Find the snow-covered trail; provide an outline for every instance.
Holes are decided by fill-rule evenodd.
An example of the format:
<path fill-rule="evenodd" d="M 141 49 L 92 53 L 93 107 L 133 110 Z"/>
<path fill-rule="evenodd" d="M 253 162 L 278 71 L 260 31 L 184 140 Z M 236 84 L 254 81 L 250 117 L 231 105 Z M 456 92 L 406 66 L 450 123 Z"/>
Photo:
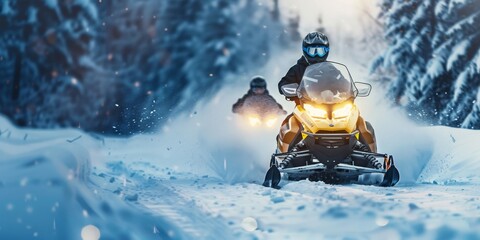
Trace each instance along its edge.
<path fill-rule="evenodd" d="M 275 147 L 276 128 L 268 129 L 252 128 L 244 124 L 241 118 L 230 113 L 230 107 L 247 89 L 249 78 L 257 72 L 240 77 L 245 81 L 225 88 L 207 104 L 197 106 L 193 113 L 171 120 L 158 134 L 140 135 L 125 139 L 94 136 L 75 130 L 50 131 L 44 130 L 18 129 L 0 117 L 0 215 L 5 217 L 0 218 L 0 238 L 32 239 L 41 236 L 51 239 L 75 239 L 86 224 L 93 224 L 99 227 L 105 239 L 169 239 L 292 239 L 303 238 L 330 239 L 459 239 L 480 239 L 480 233 L 480 163 L 480 151 L 476 146 L 478 131 L 440 127 L 418 127 L 404 119 L 399 112 L 382 103 L 380 92 L 367 99 L 357 99 L 363 114 L 375 126 L 380 151 L 394 154 L 402 179 L 398 186 L 390 188 L 356 185 L 331 186 L 317 181 L 283 182 L 281 190 L 268 189 L 259 185 L 264 176 L 270 155 Z M 290 111 L 294 104 L 283 100 L 276 91 L 276 81 L 297 57 L 295 52 L 288 52 L 278 58 L 294 60 L 278 62 L 273 61 L 262 71 L 267 78 L 271 94 Z M 365 69 L 348 63 L 356 80 L 365 80 Z M 250 233 L 252 222 L 243 222 L 251 218 L 255 219 L 258 228 Z"/>
<path fill-rule="evenodd" d="M 128 140 L 120 139 L 108 139 L 105 144 L 106 162 L 120 161 L 124 168 L 123 176 L 141 172 L 151 183 L 137 187 L 129 187 L 130 195 L 138 195 L 137 206 L 160 215 L 172 216 L 174 222 L 188 231 L 193 222 L 205 221 L 235 235 L 245 233 L 243 221 L 251 217 L 257 220 L 258 230 L 242 237 L 247 238 L 274 239 L 310 238 L 314 235 L 320 239 L 377 239 L 385 237 L 396 239 L 479 239 L 480 210 L 479 205 L 480 193 L 478 189 L 480 165 L 475 160 L 480 154 L 472 141 L 479 134 L 475 131 L 437 127 L 420 127 L 408 121 L 399 110 L 393 109 L 382 100 L 383 94 L 376 90 L 370 98 L 357 100 L 364 117 L 373 123 L 376 129 L 380 150 L 394 155 L 401 174 L 402 181 L 398 186 L 391 188 L 355 185 L 334 186 L 305 181 L 287 183 L 281 190 L 267 189 L 259 185 L 267 166 L 267 162 L 275 144 L 274 139 L 278 129 L 253 129 L 243 124 L 242 119 L 229 113 L 231 104 L 246 91 L 249 76 L 239 76 L 245 79 L 244 86 L 237 84 L 224 89 L 209 103 L 197 107 L 194 113 L 171 121 L 158 135 L 137 136 Z M 289 110 L 292 104 L 284 100 L 276 91 L 276 83 L 290 63 L 272 61 L 264 70 L 271 94 Z M 346 60 L 354 78 L 358 81 L 366 81 L 366 69 Z M 159 196 L 171 195 L 183 210 L 176 207 L 166 210 Z M 296 59 L 296 52 L 282 54 L 279 59 Z M 193 214 L 177 215 L 191 211 Z M 198 230 L 204 227 L 193 225 Z M 111 170 L 103 170 L 112 174 Z"/>
<path fill-rule="evenodd" d="M 390 188 L 356 185 L 331 186 L 318 181 L 283 182 L 281 190 L 268 189 L 257 184 L 263 180 L 270 154 L 274 151 L 277 128 L 265 129 L 248 127 L 241 118 L 231 113 L 231 105 L 248 90 L 248 82 L 253 75 L 262 74 L 267 78 L 269 92 L 290 112 L 294 106 L 278 94 L 276 87 L 278 80 L 299 56 L 297 51 L 280 52 L 266 67 L 247 74 L 232 77 L 232 83 L 207 102 L 196 106 L 193 112 L 173 119 L 156 134 L 140 135 L 125 139 L 94 136 L 75 130 L 49 131 L 16 128 L 0 117 L 0 217 L 0 238 L 30 239 L 40 237 L 51 239 L 76 239 L 85 224 L 93 224 L 99 227 L 105 239 L 245 239 L 383 239 L 480 239 L 480 151 L 477 147 L 478 131 L 436 127 L 418 127 L 406 120 L 401 113 L 384 102 L 382 93 L 375 88 L 371 98 L 357 99 L 362 115 L 375 126 L 380 151 L 394 155 L 401 174 L 400 185 Z M 356 81 L 367 81 L 366 69 L 340 56 L 332 55 L 332 60 L 346 63 Z M 252 225 L 244 220 L 255 218 L 257 229 L 250 232 Z"/>
<path fill-rule="evenodd" d="M 116 177 L 139 173 L 151 182 L 145 185 L 129 187 L 130 195 L 138 194 L 138 208 L 168 216 L 169 212 L 155 205 L 159 196 L 172 195 L 182 206 L 182 212 L 193 212 L 174 222 L 180 226 L 202 220 L 236 234 L 246 233 L 244 219 L 255 218 L 259 229 L 243 237 L 249 240 L 252 236 L 259 239 L 289 239 L 318 237 L 318 239 L 380 239 L 385 237 L 396 239 L 478 239 L 480 235 L 480 204 L 479 178 L 480 164 L 477 160 L 480 153 L 473 140 L 477 138 L 478 131 L 440 127 L 418 127 L 402 118 L 399 112 L 374 102 L 375 110 L 367 100 L 359 100 L 364 113 L 377 129 L 381 150 L 395 155 L 402 177 L 402 183 L 392 188 L 356 185 L 333 186 L 318 182 L 305 181 L 284 183 L 281 190 L 268 189 L 259 185 L 263 178 L 276 130 L 246 128 L 239 118 L 220 117 L 228 110 L 231 94 L 220 94 L 218 102 L 199 109 L 197 113 L 175 121 L 159 135 L 137 136 L 131 139 L 106 139 L 104 148 L 105 161 L 123 165 L 123 172 Z M 210 125 L 202 115 L 214 118 L 225 119 L 225 123 Z M 198 126 L 198 133 L 195 127 L 184 130 L 183 126 Z M 102 171 L 115 175 L 107 167 Z M 177 207 L 172 207 L 175 217 L 178 213 Z M 201 138 L 206 133 L 210 138 Z M 157 200 L 150 201 L 155 195 Z M 361 73 L 362 69 L 355 70 Z"/>
<path fill-rule="evenodd" d="M 132 164 L 126 164 L 120 161 L 107 162 L 106 168 L 96 168 L 91 177 L 92 184 L 92 188 L 96 190 L 108 192 L 119 198 L 127 201 L 137 208 L 169 223 L 169 226 L 160 225 L 156 225 L 154 231 L 160 231 L 157 229 L 174 229 L 182 233 L 182 235 L 172 236 L 173 239 L 225 239 L 248 238 L 249 234 L 243 231 L 233 231 L 228 226 L 228 222 L 224 219 L 218 216 L 213 216 L 205 212 L 201 209 L 197 207 L 195 200 L 181 196 L 174 186 L 176 185 L 169 184 L 176 179 L 173 173 L 174 171 L 168 168 L 161 169 L 157 166 L 153 165 L 148 162 L 136 162 Z M 184 184 L 192 184 L 196 181 L 192 178 Z M 162 175 L 164 178 L 158 177 Z"/>
<path fill-rule="evenodd" d="M 478 203 L 480 199 L 479 192 L 474 190 L 479 186 L 434 186 L 428 185 L 394 188 L 386 190 L 373 187 L 357 186 L 331 186 L 320 183 L 303 182 L 289 183 L 281 190 L 265 189 L 258 185 L 242 184 L 231 186 L 207 184 L 203 187 L 187 185 L 175 185 L 176 190 L 194 201 L 208 213 L 217 214 L 233 223 L 232 229 L 238 229 L 242 224 L 242 220 L 248 217 L 252 217 L 258 221 L 259 227 L 255 235 L 262 239 L 288 239 L 309 238 L 316 235 L 320 239 L 336 239 L 355 236 L 354 239 L 372 239 L 387 235 L 392 239 L 401 239 L 417 237 L 424 239 L 432 239 L 444 236 L 444 231 L 450 231 L 452 235 L 462 239 L 472 233 L 478 239 L 478 229 L 480 225 Z"/>
<path fill-rule="evenodd" d="M 86 134 L 79 131 L 56 131 L 18 130 L 7 124 L 0 117 L 0 124 L 3 128 L 0 144 L 0 239 L 79 239 L 83 227 L 92 224 L 102 228 L 102 239 L 121 239 L 136 238 L 143 239 L 156 236 L 168 239 L 172 236 L 188 236 L 172 227 L 165 219 L 152 217 L 146 212 L 131 209 L 129 205 L 121 199 L 112 197 L 113 193 L 92 188 L 90 181 L 91 177 L 91 160 L 95 159 L 98 142 L 94 141 Z M 162 230 L 152 233 L 150 228 L 155 225 L 163 226 Z"/>
<path fill-rule="evenodd" d="M 318 239 L 380 239 L 386 237 L 392 239 L 478 239 L 480 235 L 480 194 L 477 184 L 453 183 L 428 183 L 382 188 L 373 186 L 353 185 L 327 185 L 321 182 L 304 181 L 283 183 L 283 188 L 279 190 L 266 188 L 256 183 L 245 183 L 229 184 L 219 178 L 205 175 L 199 176 L 192 173 L 178 172 L 170 168 L 163 168 L 140 161 L 126 164 L 117 163 L 109 167 L 109 178 L 119 178 L 133 174 L 141 174 L 143 178 L 134 180 L 122 187 L 122 181 L 114 181 L 108 184 L 110 189 L 119 189 L 129 195 L 138 195 L 137 207 L 168 217 L 185 230 L 199 234 L 207 223 L 210 235 L 196 235 L 203 239 L 225 239 L 222 234 L 230 233 L 241 239 L 305 239 L 314 236 Z M 250 217 L 257 221 L 258 229 L 248 235 L 243 221 Z M 167 207 L 162 199 L 166 197 L 178 203 Z M 114 173 L 119 167 L 121 172 Z"/>
<path fill-rule="evenodd" d="M 243 135 L 220 139 L 223 133 L 230 137 L 231 132 L 210 133 L 217 141 L 196 139 L 203 129 L 178 132 L 173 125 L 161 134 L 138 136 L 129 139 L 101 138 L 94 139 L 79 131 L 47 131 L 15 128 L 4 121 L 0 121 L 2 135 L 0 137 L 0 216 L 0 236 L 27 239 L 43 236 L 49 239 L 74 239 L 86 224 L 98 225 L 106 239 L 117 239 L 127 236 L 131 239 L 155 239 L 159 236 L 176 239 L 292 239 L 301 238 L 334 239 L 378 239 L 386 237 L 390 239 L 480 239 L 480 230 L 479 151 L 474 141 L 478 136 L 478 131 L 435 127 L 426 128 L 421 132 L 431 139 L 428 146 L 411 144 L 428 152 L 427 159 L 406 159 L 405 162 L 422 161 L 420 167 L 400 168 L 403 175 L 410 175 L 415 179 L 391 188 L 355 185 L 335 186 L 306 181 L 284 183 L 281 190 L 268 189 L 259 185 L 266 167 L 264 153 L 269 154 L 271 149 L 256 149 L 274 140 L 269 136 L 274 130 L 243 130 Z M 249 225 L 242 221 L 251 218 L 256 219 L 258 229 L 251 232 L 245 230 Z M 179 122 L 205 124 L 200 117 L 188 117 L 188 121 Z M 241 121 L 227 119 L 228 123 L 241 127 Z"/>

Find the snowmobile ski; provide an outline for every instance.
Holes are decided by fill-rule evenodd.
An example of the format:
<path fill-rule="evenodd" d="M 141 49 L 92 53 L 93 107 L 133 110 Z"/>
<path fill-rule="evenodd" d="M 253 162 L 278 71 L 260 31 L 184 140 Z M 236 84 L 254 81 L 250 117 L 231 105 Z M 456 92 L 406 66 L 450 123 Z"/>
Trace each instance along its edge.
<path fill-rule="evenodd" d="M 389 187 L 393 186 L 399 181 L 400 177 L 399 171 L 398 170 L 395 166 L 393 158 L 394 157 L 390 155 L 388 159 L 388 163 L 390 164 L 387 171 L 386 172 L 383 180 L 380 184 L 380 186 L 385 187 Z"/>

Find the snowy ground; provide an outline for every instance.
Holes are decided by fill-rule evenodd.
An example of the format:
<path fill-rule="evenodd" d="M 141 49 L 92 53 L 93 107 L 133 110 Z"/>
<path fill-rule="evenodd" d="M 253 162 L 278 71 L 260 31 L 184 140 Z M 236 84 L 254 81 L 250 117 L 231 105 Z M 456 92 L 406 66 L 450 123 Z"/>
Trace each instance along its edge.
<path fill-rule="evenodd" d="M 2 118 L 0 142 L 0 231 L 0 239 L 80 239 L 81 228 L 91 223 L 99 228 L 103 239 L 294 239 L 302 238 L 337 239 L 470 239 L 480 239 L 480 205 L 478 149 L 473 142 L 479 131 L 434 127 L 426 128 L 425 132 L 434 139 L 430 148 L 432 155 L 420 172 L 417 183 L 407 182 L 391 188 L 356 185 L 331 186 L 320 182 L 284 182 L 281 190 L 267 189 L 258 184 L 262 176 L 233 175 L 248 169 L 248 165 L 235 163 L 238 159 L 216 162 L 217 155 L 201 153 L 193 161 L 187 160 L 166 161 L 168 154 L 196 154 L 178 146 L 166 144 L 157 136 L 140 136 L 130 139 L 95 138 L 79 131 L 41 131 L 15 128 Z M 402 176 L 410 170 L 400 169 Z M 253 162 L 245 158 L 244 163 Z"/>
<path fill-rule="evenodd" d="M 391 188 L 356 185 L 327 185 L 321 182 L 283 182 L 281 190 L 268 189 L 258 185 L 263 179 L 270 155 L 274 149 L 277 129 L 252 128 L 245 124 L 243 119 L 230 113 L 230 107 L 247 89 L 250 75 L 240 76 L 244 81 L 224 89 L 207 104 L 200 105 L 191 113 L 172 120 L 157 134 L 136 136 L 129 138 L 105 138 L 75 130 L 48 131 L 16 128 L 0 116 L 0 239 L 80 239 L 85 226 L 94 225 L 99 229 L 102 239 L 381 239 L 480 239 L 480 150 L 477 145 L 479 131 L 436 127 L 418 127 L 406 120 L 401 113 L 383 103 L 381 93 L 375 91 L 370 99 L 357 99 L 363 116 L 375 126 L 380 152 L 393 154 L 401 174 L 401 183 Z M 276 82 L 292 62 L 273 62 L 263 70 L 268 81 L 270 92 L 289 112 L 294 105 L 282 100 L 275 88 Z M 363 68 L 352 65 L 352 74 L 356 80 L 365 80 L 365 72 Z M 295 59 L 297 56 L 287 55 L 279 59 Z M 83 239 L 97 239 L 85 235 Z"/>
<path fill-rule="evenodd" d="M 403 118 L 400 113 L 379 101 L 381 94 L 377 92 L 369 99 L 357 99 L 363 116 L 374 124 L 376 130 L 380 151 L 393 154 L 401 174 L 401 183 L 391 188 L 356 185 L 331 186 L 318 181 L 283 182 L 281 190 L 268 189 L 259 185 L 263 178 L 269 157 L 274 148 L 277 129 L 252 128 L 244 123 L 243 119 L 230 114 L 230 105 L 242 94 L 237 91 L 246 87 L 234 85 L 223 90 L 208 104 L 198 106 L 194 112 L 173 120 L 156 134 L 135 136 L 131 138 L 105 138 L 75 130 L 48 131 L 16 128 L 0 117 L 0 239 L 80 239 L 82 230 L 86 225 L 94 225 L 99 229 L 102 239 L 380 239 L 480 239 L 480 227 L 480 150 L 477 146 L 478 131 L 440 127 L 418 127 Z M 273 86 L 285 67 L 271 64 L 267 78 Z M 362 68 L 352 68 L 352 73 L 358 80 L 366 74 Z M 281 100 L 274 87 L 270 87 L 272 95 Z M 287 110 L 291 110 L 291 103 L 281 101 Z M 246 85 L 250 76 L 244 76 Z"/>

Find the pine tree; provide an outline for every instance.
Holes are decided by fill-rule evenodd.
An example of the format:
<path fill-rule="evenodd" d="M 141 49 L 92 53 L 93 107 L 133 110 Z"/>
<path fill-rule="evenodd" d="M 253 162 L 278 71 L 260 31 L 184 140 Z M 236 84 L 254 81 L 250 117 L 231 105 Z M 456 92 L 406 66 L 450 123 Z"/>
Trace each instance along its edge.
<path fill-rule="evenodd" d="M 282 22 L 273 20 L 270 9 L 259 5 L 253 0 L 230 1 L 222 0 L 210 0 L 205 2 L 194 0 L 158 1 L 71 0 L 67 1 L 45 0 L 27 0 L 23 1 L 5 0 L 0 5 L 0 26 L 3 32 L 0 36 L 0 71 L 0 98 L 0 110 L 24 125 L 43 127 L 71 126 L 109 134 L 131 134 L 151 130 L 163 124 L 174 114 L 191 110 L 199 100 L 208 98 L 225 83 L 226 76 L 233 73 L 244 73 L 266 62 L 271 48 L 282 42 L 283 36 Z"/>
<path fill-rule="evenodd" d="M 318 25 L 316 29 L 317 32 L 321 32 L 327 35 L 329 35 L 326 32 L 323 22 L 322 16 L 319 16 L 317 20 L 318 24 Z"/>
<path fill-rule="evenodd" d="M 300 21 L 300 16 L 297 14 L 296 14 L 288 19 L 288 32 L 291 41 L 297 43 L 301 41 L 302 39 L 302 38 L 299 31 Z"/>
<path fill-rule="evenodd" d="M 105 45 L 109 51 L 103 51 L 100 57 L 106 68 L 114 73 L 116 94 L 115 103 L 120 107 L 112 108 L 110 113 L 116 127 L 114 132 L 131 134 L 135 132 L 151 130 L 167 122 L 171 115 L 191 110 L 199 100 L 214 94 L 224 84 L 226 74 L 244 72 L 248 69 L 266 61 L 269 48 L 268 39 L 270 32 L 271 15 L 267 8 L 260 7 L 251 0 L 236 2 L 221 0 L 212 0 L 205 2 L 190 0 L 181 0 L 168 2 L 151 2 L 133 1 L 122 6 L 117 4 L 107 18 L 105 28 L 107 36 L 103 38 L 101 46 Z"/>
<path fill-rule="evenodd" d="M 386 37 L 390 42 L 390 46 L 385 53 L 374 62 L 371 68 L 377 71 L 382 68 L 380 66 L 393 69 L 397 75 L 389 84 L 389 93 L 393 95 L 399 104 L 403 105 L 414 118 L 426 121 L 435 124 L 441 124 L 459 127 L 479 127 L 476 123 L 478 108 L 474 108 L 480 84 L 478 64 L 480 41 L 480 4 L 474 0 L 456 1 L 452 0 L 430 1 L 413 1 L 397 0 L 397 1 L 383 1 L 383 11 L 381 18 L 385 20 L 387 30 Z"/>
<path fill-rule="evenodd" d="M 83 120 L 83 112 L 92 110 L 88 104 L 82 105 L 77 103 L 89 98 L 92 94 L 85 89 L 83 84 L 86 76 L 94 66 L 89 56 L 92 40 L 95 35 L 93 27 L 98 19 L 96 8 L 88 1 L 75 1 L 61 2 L 42 0 L 33 0 L 17 1 L 5 0 L 0 6 L 0 27 L 2 31 L 0 42 L 1 68 L 5 70 L 0 79 L 2 86 L 9 86 L 1 90 L 2 95 L 0 104 L 3 112 L 12 117 L 15 122 L 20 125 L 52 127 L 59 126 L 78 126 Z"/>
<path fill-rule="evenodd" d="M 449 8 L 441 15 L 440 25 L 446 30 L 444 40 L 435 53 L 444 64 L 444 70 L 448 74 L 450 83 L 450 97 L 448 103 L 444 108 L 441 113 L 439 121 L 442 124 L 458 127 L 462 126 L 467 116 L 473 109 L 480 86 L 480 72 L 477 65 L 478 60 L 480 56 L 480 4 L 474 0 L 460 1 L 446 1 L 440 6 Z M 471 125 L 468 122 L 464 125 Z M 480 128 L 480 125 L 476 127 Z"/>
<path fill-rule="evenodd" d="M 150 128 L 156 120 L 144 117 L 145 107 L 145 99 L 152 95 L 160 79 L 158 75 L 162 62 L 158 58 L 162 56 L 162 45 L 158 44 L 158 40 L 163 32 L 160 28 L 161 10 L 164 6 L 163 2 L 153 1 L 126 1 L 120 4 L 111 0 L 103 2 L 100 8 L 104 22 L 100 28 L 101 35 L 98 40 L 97 60 L 107 70 L 105 78 L 112 80 L 113 97 L 106 102 L 105 118 L 109 119 L 102 128 L 108 133 L 123 134 L 132 134 Z"/>
<path fill-rule="evenodd" d="M 386 30 L 385 35 L 389 41 L 390 45 L 389 49 L 380 57 L 381 61 L 376 62 L 374 66 L 374 70 L 381 65 L 386 68 L 390 68 L 395 72 L 397 76 L 390 84 L 389 95 L 394 99 L 397 104 L 401 104 L 401 99 L 404 95 L 407 88 L 406 86 L 413 80 L 408 78 L 408 69 L 411 69 L 415 67 L 415 59 L 409 57 L 414 55 L 410 45 L 414 39 L 416 31 L 412 28 L 410 28 L 410 20 L 414 17 L 415 10 L 421 1 L 417 0 L 413 1 L 395 1 L 393 4 L 386 0 L 382 7 L 386 12 L 382 13 L 384 14 Z"/>

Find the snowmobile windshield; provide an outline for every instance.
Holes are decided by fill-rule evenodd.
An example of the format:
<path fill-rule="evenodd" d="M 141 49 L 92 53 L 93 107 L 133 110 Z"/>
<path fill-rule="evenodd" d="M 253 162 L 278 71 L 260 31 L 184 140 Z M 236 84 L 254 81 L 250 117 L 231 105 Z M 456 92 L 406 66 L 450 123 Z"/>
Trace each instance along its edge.
<path fill-rule="evenodd" d="M 299 99 L 306 104 L 308 102 L 318 104 L 331 104 L 340 103 L 354 98 L 357 91 L 354 85 L 348 70 L 344 65 L 332 62 L 323 62 L 314 64 L 307 67 L 297 92 Z"/>

